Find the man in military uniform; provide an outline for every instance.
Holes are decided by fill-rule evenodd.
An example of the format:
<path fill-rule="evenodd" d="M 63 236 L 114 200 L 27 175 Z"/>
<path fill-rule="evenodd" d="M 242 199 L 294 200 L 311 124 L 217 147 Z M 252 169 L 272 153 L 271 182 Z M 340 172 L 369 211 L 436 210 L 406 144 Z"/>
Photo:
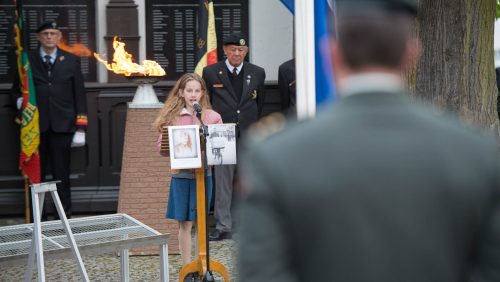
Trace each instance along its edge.
<path fill-rule="evenodd" d="M 339 98 L 330 111 L 324 111 L 314 119 L 283 131 L 256 145 L 243 159 L 247 192 L 241 215 L 239 275 L 242 282 L 257 281 L 340 281 L 361 282 L 372 281 L 395 282 L 404 281 L 409 282 L 500 281 L 500 168 L 497 141 L 491 136 L 486 137 L 476 130 L 462 126 L 458 120 L 440 115 L 434 111 L 411 100 L 407 95 L 401 75 L 406 68 L 413 67 L 420 52 L 420 41 L 411 36 L 417 8 L 417 0 L 337 0 L 337 38 L 332 41 L 331 52 Z"/>
<path fill-rule="evenodd" d="M 243 61 L 248 52 L 248 41 L 242 33 L 233 33 L 224 39 L 223 49 L 227 59 L 204 68 L 202 76 L 206 83 L 213 109 L 221 115 L 224 123 L 236 123 L 237 143 L 245 133 L 246 129 L 261 116 L 264 103 L 264 90 L 265 72 L 262 67 Z M 209 234 L 209 240 L 219 240 L 231 237 L 232 222 L 231 207 L 234 185 L 236 178 L 236 165 L 224 165 L 214 167 L 216 185 L 214 206 L 216 222 L 216 229 Z"/>
<path fill-rule="evenodd" d="M 57 47 L 62 35 L 55 21 L 41 23 L 37 30 L 37 37 L 41 47 L 29 52 L 28 56 L 31 67 L 35 89 L 37 106 L 39 111 L 40 145 L 39 149 L 41 165 L 41 172 L 42 182 L 46 180 L 47 168 L 50 163 L 52 179 L 61 181 L 57 186 L 58 193 L 67 217 L 71 217 L 72 210 L 71 206 L 70 175 L 70 161 L 71 147 L 83 146 L 85 142 L 85 132 L 87 124 L 87 108 L 84 81 L 81 70 L 79 58 Z M 19 86 L 19 75 L 16 73 L 12 94 L 19 110 L 23 102 Z"/>

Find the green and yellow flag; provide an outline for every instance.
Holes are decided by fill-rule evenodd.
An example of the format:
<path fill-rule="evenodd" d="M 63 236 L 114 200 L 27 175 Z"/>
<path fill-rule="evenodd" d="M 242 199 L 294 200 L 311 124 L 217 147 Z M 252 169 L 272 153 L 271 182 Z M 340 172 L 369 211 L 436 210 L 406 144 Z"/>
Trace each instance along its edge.
<path fill-rule="evenodd" d="M 23 99 L 21 110 L 21 127 L 20 142 L 21 146 L 20 157 L 20 168 L 24 176 L 28 178 L 31 183 L 40 183 L 40 161 L 38 149 L 40 142 L 39 119 L 39 114 L 36 101 L 36 95 L 29 61 L 27 53 L 24 47 L 27 46 L 24 25 L 23 9 L 21 0 L 14 0 L 16 7 L 16 22 L 14 26 L 15 32 L 16 51 L 17 57 L 17 64 L 20 84 L 19 87 L 21 91 Z"/>

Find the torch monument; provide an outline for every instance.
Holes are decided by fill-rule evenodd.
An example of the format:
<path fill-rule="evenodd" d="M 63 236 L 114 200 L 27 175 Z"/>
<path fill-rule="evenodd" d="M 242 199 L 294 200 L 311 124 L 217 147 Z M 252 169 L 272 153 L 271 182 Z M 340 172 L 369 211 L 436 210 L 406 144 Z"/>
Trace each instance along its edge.
<path fill-rule="evenodd" d="M 95 58 L 106 66 L 108 70 L 124 76 L 130 81 L 137 85 L 133 100 L 128 103 L 126 118 L 119 195 L 118 212 L 128 214 L 162 233 L 172 233 L 168 243 L 170 253 L 177 253 L 177 226 L 172 222 L 168 222 L 164 216 L 169 189 L 169 179 L 170 165 L 169 160 L 159 155 L 155 146 L 158 135 L 152 124 L 163 104 L 159 101 L 152 85 L 165 77 L 165 72 L 160 65 L 153 61 L 145 60 L 140 64 L 134 63 L 132 56 L 125 49 L 125 43 L 120 41 L 115 37 L 113 43 L 114 52 L 111 64 L 102 59 L 98 54 L 94 54 Z M 130 252 L 136 255 L 143 255 L 156 254 L 160 251 L 157 247 L 147 249 L 135 249 Z"/>

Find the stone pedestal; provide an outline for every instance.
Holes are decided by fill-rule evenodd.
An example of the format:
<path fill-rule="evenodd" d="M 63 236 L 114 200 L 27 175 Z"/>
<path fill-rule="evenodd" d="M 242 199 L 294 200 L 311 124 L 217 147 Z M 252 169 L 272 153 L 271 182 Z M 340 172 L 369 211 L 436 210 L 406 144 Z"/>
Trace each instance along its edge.
<path fill-rule="evenodd" d="M 168 245 L 170 254 L 179 253 L 177 236 L 178 230 L 178 224 L 174 221 L 166 220 L 165 216 L 170 183 L 170 158 L 160 156 L 156 146 L 156 142 L 159 134 L 152 124 L 156 118 L 162 104 L 158 103 L 156 107 L 151 105 L 147 107 L 134 107 L 130 103 L 127 112 L 120 186 L 118 212 L 128 214 L 149 226 L 162 233 L 170 233 L 170 238 Z M 158 254 L 158 247 L 145 249 L 133 250 L 132 254 L 139 255 Z"/>

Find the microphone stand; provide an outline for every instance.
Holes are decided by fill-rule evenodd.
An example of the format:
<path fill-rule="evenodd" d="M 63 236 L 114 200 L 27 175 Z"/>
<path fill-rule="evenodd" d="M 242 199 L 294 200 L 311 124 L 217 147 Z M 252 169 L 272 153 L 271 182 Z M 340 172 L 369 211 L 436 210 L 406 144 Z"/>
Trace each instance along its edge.
<path fill-rule="evenodd" d="M 208 134 L 208 128 L 203 122 L 201 116 L 201 107 L 197 104 L 192 106 L 196 110 L 196 115 L 201 125 L 200 136 L 201 134 L 201 148 L 204 152 L 202 155 L 202 167 L 196 169 L 197 222 L 198 256 L 196 259 L 185 265 L 181 269 L 179 277 L 179 281 L 183 281 L 188 274 L 192 272 L 196 272 L 203 277 L 202 282 L 214 282 L 215 280 L 211 269 L 220 274 L 223 278 L 225 282 L 229 282 L 229 275 L 227 270 L 223 264 L 210 258 L 209 255 L 209 244 L 207 228 L 208 210 L 208 197 L 205 184 L 208 168 L 207 162 L 206 141 Z M 204 191 L 203 195 L 200 194 Z"/>
<path fill-rule="evenodd" d="M 203 277 L 203 282 L 214 282 L 215 280 L 212 273 L 210 269 L 210 260 L 208 230 L 208 216 L 209 212 L 208 197 L 208 192 L 206 189 L 206 183 L 205 186 L 205 208 L 205 225 L 205 230 L 206 250 L 206 264 L 207 270 Z M 207 155 L 206 146 L 207 138 L 209 134 L 207 125 L 205 125 L 202 119 L 201 114 L 201 108 L 196 107 L 196 116 L 199 121 L 201 125 L 201 133 L 202 141 L 201 139 L 202 151 L 202 160 L 204 172 L 204 180 L 206 181 L 207 176 L 208 172 Z"/>

